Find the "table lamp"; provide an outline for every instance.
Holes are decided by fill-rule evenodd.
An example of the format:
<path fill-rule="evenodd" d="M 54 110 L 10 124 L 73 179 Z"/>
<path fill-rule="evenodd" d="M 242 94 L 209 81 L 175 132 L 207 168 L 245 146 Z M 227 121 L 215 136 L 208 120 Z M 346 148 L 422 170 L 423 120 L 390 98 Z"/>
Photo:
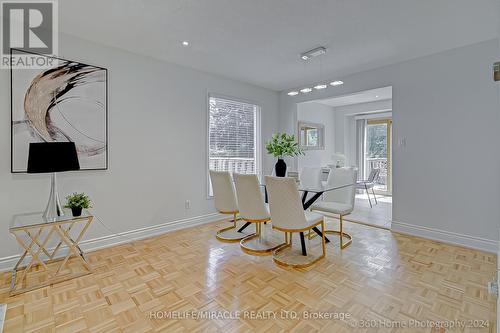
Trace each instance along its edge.
<path fill-rule="evenodd" d="M 56 172 L 79 170 L 80 168 L 76 148 L 74 142 L 52 142 L 50 143 L 30 143 L 27 170 L 28 173 L 52 173 L 51 182 L 51 189 L 48 203 L 43 216 L 47 221 L 53 221 L 64 215 L 59 199 L 57 188 L 57 181 Z"/>

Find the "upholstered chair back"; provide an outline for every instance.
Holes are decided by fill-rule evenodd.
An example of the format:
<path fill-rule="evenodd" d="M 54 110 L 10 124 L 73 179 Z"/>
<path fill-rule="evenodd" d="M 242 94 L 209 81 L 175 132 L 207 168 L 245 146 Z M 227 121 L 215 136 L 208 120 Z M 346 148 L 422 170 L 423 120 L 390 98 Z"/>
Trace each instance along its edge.
<path fill-rule="evenodd" d="M 210 170 L 209 172 L 214 196 L 215 206 L 218 211 L 222 213 L 233 213 L 238 212 L 238 207 L 234 187 L 230 173 L 226 171 L 216 171 Z"/>
<path fill-rule="evenodd" d="M 278 228 L 291 230 L 303 229 L 307 227 L 305 216 L 301 200 L 298 191 L 296 182 L 293 178 L 283 177 L 276 177 L 266 176 L 265 180 L 273 226 Z"/>
<path fill-rule="evenodd" d="M 321 187 L 321 183 L 322 169 L 318 167 L 303 167 L 300 173 L 299 179 L 302 186 L 307 187 L 313 188 L 317 188 Z"/>
<path fill-rule="evenodd" d="M 260 188 L 258 177 L 253 174 L 246 175 L 242 174 L 233 174 L 234 179 L 240 215 L 243 219 L 252 220 L 262 220 L 269 219 L 270 215 L 263 198 Z"/>
<path fill-rule="evenodd" d="M 357 176 L 357 168 L 333 168 L 330 172 L 327 181 L 327 187 L 335 187 L 339 186 L 350 185 L 349 186 L 339 189 L 329 191 L 325 192 L 324 197 L 325 201 L 335 202 L 350 205 L 352 209 L 354 208 L 355 196 L 355 187 Z"/>

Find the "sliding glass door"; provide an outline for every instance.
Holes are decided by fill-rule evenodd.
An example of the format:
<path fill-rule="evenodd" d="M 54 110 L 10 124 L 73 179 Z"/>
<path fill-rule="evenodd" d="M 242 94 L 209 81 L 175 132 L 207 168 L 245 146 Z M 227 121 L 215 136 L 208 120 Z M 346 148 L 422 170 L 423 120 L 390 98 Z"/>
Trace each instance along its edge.
<path fill-rule="evenodd" d="M 364 170 L 366 179 L 372 170 L 376 168 L 380 170 L 380 175 L 377 181 L 377 184 L 374 189 L 376 193 L 391 195 L 392 191 L 391 176 L 391 143 L 392 119 L 369 119 L 366 123 L 365 139 Z"/>

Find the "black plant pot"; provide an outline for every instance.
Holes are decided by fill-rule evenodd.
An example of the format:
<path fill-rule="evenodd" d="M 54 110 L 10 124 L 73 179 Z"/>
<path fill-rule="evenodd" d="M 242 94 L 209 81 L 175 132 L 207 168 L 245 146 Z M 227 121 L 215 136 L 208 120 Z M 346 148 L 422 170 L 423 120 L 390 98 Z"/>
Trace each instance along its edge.
<path fill-rule="evenodd" d="M 287 166 L 284 160 L 282 159 L 278 159 L 277 163 L 275 165 L 275 173 L 277 177 L 285 177 L 286 175 Z"/>
<path fill-rule="evenodd" d="M 82 208 L 80 207 L 76 208 L 71 208 L 72 212 L 72 214 L 74 217 L 78 217 L 81 216 L 82 212 Z"/>

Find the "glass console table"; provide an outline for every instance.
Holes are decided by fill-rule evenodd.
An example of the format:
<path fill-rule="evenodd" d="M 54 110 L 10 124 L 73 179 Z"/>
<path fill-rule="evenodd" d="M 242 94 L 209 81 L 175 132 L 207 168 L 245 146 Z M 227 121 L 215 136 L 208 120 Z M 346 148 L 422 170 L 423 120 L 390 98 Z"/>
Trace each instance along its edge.
<path fill-rule="evenodd" d="M 79 244 L 92 221 L 93 217 L 87 210 L 83 210 L 82 215 L 78 217 L 73 217 L 71 211 L 65 210 L 65 215 L 49 221 L 44 218 L 42 213 L 35 213 L 15 215 L 9 228 L 9 232 L 17 241 L 22 249 L 23 253 L 13 269 L 11 274 L 10 295 L 15 295 L 92 273 L 92 269 Z M 79 265 L 75 265 L 74 261 L 69 261 L 72 256 L 76 258 Z M 63 253 L 58 256 L 58 252 Z"/>

